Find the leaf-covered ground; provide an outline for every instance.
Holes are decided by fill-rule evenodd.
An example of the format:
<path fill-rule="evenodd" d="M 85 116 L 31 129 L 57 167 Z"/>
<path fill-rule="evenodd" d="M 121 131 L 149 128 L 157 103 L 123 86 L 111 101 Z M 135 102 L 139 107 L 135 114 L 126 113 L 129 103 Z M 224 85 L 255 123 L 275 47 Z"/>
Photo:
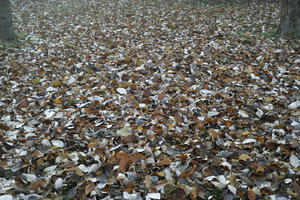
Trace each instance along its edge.
<path fill-rule="evenodd" d="M 272 34 L 278 25 L 280 5 L 277 1 L 216 1 L 212 3 L 147 0 L 103 0 L 99 1 L 77 0 L 53 0 L 27 1 L 17 0 L 12 2 L 17 30 L 26 36 L 24 40 L 12 46 L 1 44 L 0 53 L 0 200 L 23 199 L 29 200 L 38 199 L 124 199 L 129 200 L 150 199 L 226 199 L 272 199 L 277 200 L 300 199 L 300 44 L 299 40 L 283 39 Z"/>

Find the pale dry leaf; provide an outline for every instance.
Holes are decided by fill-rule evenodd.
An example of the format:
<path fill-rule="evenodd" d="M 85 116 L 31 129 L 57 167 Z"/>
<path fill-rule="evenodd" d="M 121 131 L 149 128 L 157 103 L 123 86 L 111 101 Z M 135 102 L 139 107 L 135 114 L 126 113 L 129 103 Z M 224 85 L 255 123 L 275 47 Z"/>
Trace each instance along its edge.
<path fill-rule="evenodd" d="M 52 145 L 57 147 L 62 148 L 65 146 L 63 141 L 61 140 L 51 140 Z"/>
<path fill-rule="evenodd" d="M 127 95 L 127 92 L 125 88 L 117 88 L 117 92 L 120 94 L 125 95 Z"/>
<path fill-rule="evenodd" d="M 300 100 L 293 102 L 287 107 L 290 109 L 296 109 L 300 107 Z"/>
<path fill-rule="evenodd" d="M 298 168 L 300 165 L 300 161 L 293 153 L 290 157 L 290 165 L 294 167 L 294 168 Z"/>
<path fill-rule="evenodd" d="M 148 193 L 146 196 L 146 200 L 147 198 L 150 199 L 159 199 L 157 200 L 161 199 L 161 194 L 159 193 Z"/>
<path fill-rule="evenodd" d="M 57 178 L 54 185 L 55 186 L 55 190 L 56 188 L 57 190 L 61 188 L 62 186 L 63 188 L 63 179 L 61 178 Z"/>
<path fill-rule="evenodd" d="M 0 198 L 0 200 L 13 200 L 14 199 L 12 195 L 1 195 Z"/>

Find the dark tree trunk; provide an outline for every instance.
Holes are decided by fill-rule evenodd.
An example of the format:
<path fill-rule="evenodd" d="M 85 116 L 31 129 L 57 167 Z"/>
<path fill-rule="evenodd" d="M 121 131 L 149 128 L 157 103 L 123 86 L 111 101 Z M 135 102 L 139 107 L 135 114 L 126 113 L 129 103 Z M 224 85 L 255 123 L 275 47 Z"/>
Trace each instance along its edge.
<path fill-rule="evenodd" d="M 280 33 L 287 35 L 300 36 L 300 0 L 282 0 L 281 15 L 279 30 Z"/>
<path fill-rule="evenodd" d="M 15 35 L 13 27 L 13 20 L 12 13 L 9 0 L 0 0 L 0 40 L 4 41 L 11 40 L 15 38 Z"/>

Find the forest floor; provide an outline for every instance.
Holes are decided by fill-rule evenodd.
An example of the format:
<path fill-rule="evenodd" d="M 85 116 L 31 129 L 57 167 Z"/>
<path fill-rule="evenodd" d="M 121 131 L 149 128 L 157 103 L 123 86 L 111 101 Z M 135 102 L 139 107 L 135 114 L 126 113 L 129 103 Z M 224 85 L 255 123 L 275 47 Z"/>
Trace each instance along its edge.
<path fill-rule="evenodd" d="M 130 0 L 53 0 L 27 1 L 17 0 L 12 2 L 16 29 L 24 38 L 15 44 L 0 43 L 0 200 L 23 199 L 29 200 L 40 199 L 123 199 L 127 200 L 154 199 L 223 199 L 227 200 L 242 199 L 268 199 L 277 200 L 300 199 L 300 40 L 276 36 L 275 32 L 279 22 L 280 3 L 275 1 L 215 1 L 211 3 L 186 1 Z"/>

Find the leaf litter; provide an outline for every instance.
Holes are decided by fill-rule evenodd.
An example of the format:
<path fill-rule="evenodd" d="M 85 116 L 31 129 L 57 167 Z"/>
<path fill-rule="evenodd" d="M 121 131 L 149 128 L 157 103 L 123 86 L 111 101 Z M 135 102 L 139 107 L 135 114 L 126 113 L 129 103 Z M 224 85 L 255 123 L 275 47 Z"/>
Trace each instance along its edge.
<path fill-rule="evenodd" d="M 0 178 L 0 199 L 177 199 L 300 199 L 300 173 L 300 113 L 299 109 L 300 63 L 299 41 L 266 36 L 266 31 L 271 30 L 278 25 L 280 6 L 278 2 L 255 2 L 228 4 L 208 4 L 189 1 L 85 1 L 18 1 L 12 2 L 17 30 L 27 34 L 20 47 L 1 48 L 0 97 L 0 153 L 1 157 Z"/>

